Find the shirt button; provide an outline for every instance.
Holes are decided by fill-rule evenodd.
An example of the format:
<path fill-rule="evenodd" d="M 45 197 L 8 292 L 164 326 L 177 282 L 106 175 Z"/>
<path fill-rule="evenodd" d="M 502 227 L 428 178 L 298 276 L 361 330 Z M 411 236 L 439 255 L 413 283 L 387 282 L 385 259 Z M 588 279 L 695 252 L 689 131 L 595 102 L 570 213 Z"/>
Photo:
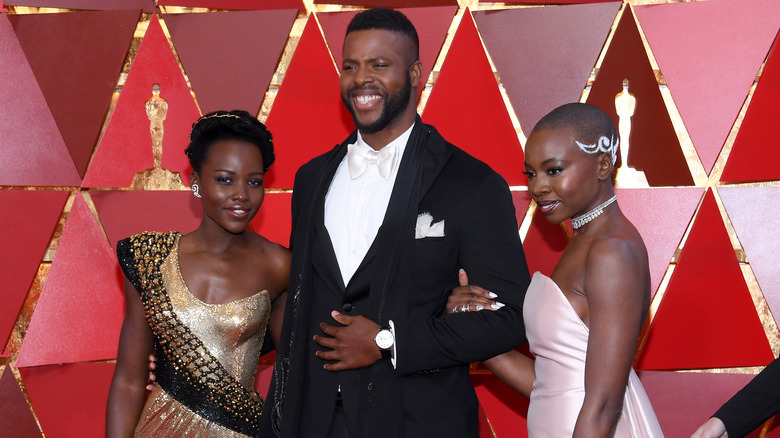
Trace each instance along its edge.
<path fill-rule="evenodd" d="M 360 209 L 357 211 L 357 215 L 362 215 L 362 211 L 363 213 L 362 209 Z"/>
<path fill-rule="evenodd" d="M 342 309 L 346 312 L 350 312 L 353 308 L 352 304 L 348 303 L 344 303 L 346 304 L 343 304 Z"/>
<path fill-rule="evenodd" d="M 352 251 L 351 251 L 353 255 L 356 255 L 357 254 L 357 250 L 356 249 L 352 249 Z"/>

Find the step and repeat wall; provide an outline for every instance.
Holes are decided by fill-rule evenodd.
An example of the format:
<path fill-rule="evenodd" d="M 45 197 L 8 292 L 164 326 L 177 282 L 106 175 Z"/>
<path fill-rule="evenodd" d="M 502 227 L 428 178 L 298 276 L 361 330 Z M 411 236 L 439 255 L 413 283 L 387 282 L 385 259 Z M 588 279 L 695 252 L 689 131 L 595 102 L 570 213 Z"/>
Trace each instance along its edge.
<path fill-rule="evenodd" d="M 290 232 L 290 200 L 294 173 L 301 164 L 341 142 L 355 127 L 339 96 L 338 75 L 345 28 L 356 12 L 374 5 L 400 8 L 419 29 L 425 84 L 420 93 L 418 112 L 450 141 L 494 167 L 511 185 L 530 270 L 550 274 L 572 230 L 548 224 L 530 199 L 522 163 L 526 137 L 538 119 L 559 104 L 576 101 L 592 103 L 609 113 L 620 128 L 622 152 L 616 177 L 618 203 L 644 236 L 649 254 L 653 294 L 650 316 L 641 336 L 635 364 L 667 436 L 687 436 L 780 351 L 780 272 L 775 261 L 780 242 L 773 231 L 780 225 L 780 137 L 774 133 L 780 102 L 780 2 L 773 0 L 677 0 L 484 2 L 476 0 L 358 0 L 336 4 L 315 0 L 0 0 L 0 253 L 0 435 L 18 437 L 97 437 L 103 435 L 105 406 L 124 309 L 122 276 L 114 253 L 116 241 L 141 230 L 193 230 L 199 222 L 200 206 L 189 190 L 190 169 L 183 151 L 192 125 L 201 114 L 220 109 L 245 109 L 267 124 L 273 135 L 278 160 L 266 177 L 267 196 L 253 229 L 284 245 Z M 477 363 L 471 373 L 481 404 L 482 437 L 524 437 L 527 401 L 506 387 Z M 262 394 L 269 384 L 274 354 L 261 358 L 256 387 Z M 780 437 L 771 420 L 751 436 Z"/>

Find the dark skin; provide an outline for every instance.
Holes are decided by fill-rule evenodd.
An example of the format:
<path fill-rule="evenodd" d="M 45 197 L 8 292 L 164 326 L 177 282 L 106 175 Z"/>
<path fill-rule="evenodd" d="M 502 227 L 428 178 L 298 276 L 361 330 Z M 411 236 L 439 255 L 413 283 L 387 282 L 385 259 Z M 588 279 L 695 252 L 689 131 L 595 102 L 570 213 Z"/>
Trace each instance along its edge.
<path fill-rule="evenodd" d="M 415 47 L 408 37 L 390 30 L 373 29 L 351 32 L 346 36 L 343 48 L 343 61 L 340 83 L 342 94 L 348 101 L 347 105 L 358 126 L 370 124 L 380 118 L 384 102 L 392 95 L 403 89 L 408 79 L 411 83 L 409 103 L 382 129 L 376 132 L 359 131 L 365 142 L 376 150 L 380 150 L 411 127 L 416 119 L 416 91 L 422 72 L 421 62 L 416 59 Z M 338 326 L 323 321 L 320 325 L 323 335 L 314 335 L 314 341 L 326 349 L 317 351 L 316 356 L 328 362 L 323 365 L 327 371 L 336 371 L 360 368 L 372 365 L 382 357 L 374 338 L 380 329 L 379 324 L 361 315 L 353 316 L 342 314 L 334 310 L 332 315 Z"/>
<path fill-rule="evenodd" d="M 291 259 L 289 250 L 247 229 L 250 222 L 258 212 L 264 196 L 262 155 L 255 145 L 241 140 L 220 140 L 211 145 L 200 171 L 191 175 L 192 184 L 199 184 L 204 216 L 198 228 L 180 238 L 178 255 L 181 274 L 189 290 L 196 299 L 211 304 L 222 304 L 232 302 L 266 291 L 272 303 L 272 313 L 268 328 L 274 343 L 278 342 L 281 329 Z M 153 348 L 152 334 L 144 316 L 144 310 L 139 294 L 128 280 L 125 285 L 126 312 L 121 332 L 115 373 L 110 388 L 107 410 L 106 437 L 131 437 L 140 416 L 146 395 L 147 367 Z"/>
<path fill-rule="evenodd" d="M 574 428 L 574 437 L 613 437 L 621 413 L 624 395 L 640 332 L 649 308 L 650 298 L 650 279 L 646 249 L 639 233 L 621 211 L 616 202 L 605 208 L 602 215 L 575 231 L 551 276 L 580 318 L 590 328 L 585 368 L 585 398 Z M 550 222 L 558 223 L 586 212 L 613 196 L 611 176 L 613 165 L 609 154 L 588 155 L 577 147 L 570 131 L 541 129 L 532 133 L 527 142 L 525 167 L 529 178 L 529 191 L 540 209 Z M 484 362 L 494 373 L 517 391 L 529 397 L 535 376 L 531 359 L 515 351 L 511 351 Z M 486 302 L 485 291 L 468 285 L 465 277 L 447 303 L 447 310 L 473 302 Z"/>

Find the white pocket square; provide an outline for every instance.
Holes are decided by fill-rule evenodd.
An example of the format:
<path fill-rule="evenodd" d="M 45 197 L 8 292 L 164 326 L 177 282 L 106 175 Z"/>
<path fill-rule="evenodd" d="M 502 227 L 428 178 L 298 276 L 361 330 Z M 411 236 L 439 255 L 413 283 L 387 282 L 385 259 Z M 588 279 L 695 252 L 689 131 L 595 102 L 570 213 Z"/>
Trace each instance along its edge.
<path fill-rule="evenodd" d="M 433 218 L 431 214 L 427 212 L 418 215 L 415 230 L 415 239 L 423 239 L 429 237 L 445 237 L 444 228 L 444 220 L 434 223 L 433 222 Z"/>

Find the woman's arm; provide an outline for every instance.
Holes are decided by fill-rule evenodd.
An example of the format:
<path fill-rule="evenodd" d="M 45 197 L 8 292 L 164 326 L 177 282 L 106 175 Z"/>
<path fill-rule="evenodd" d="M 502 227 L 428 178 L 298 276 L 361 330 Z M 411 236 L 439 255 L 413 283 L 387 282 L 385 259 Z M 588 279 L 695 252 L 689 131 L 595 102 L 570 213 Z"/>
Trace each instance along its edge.
<path fill-rule="evenodd" d="M 125 280 L 125 298 L 126 306 L 124 319 L 120 335 L 116 366 L 109 392 L 106 416 L 106 434 L 107 438 L 122 437 L 132 437 L 143 407 L 146 395 L 146 386 L 148 371 L 148 359 L 153 350 L 153 340 L 151 331 L 144 317 L 144 309 L 139 295 L 130 282 Z"/>
<path fill-rule="evenodd" d="M 584 285 L 588 306 L 589 337 L 585 368 L 585 395 L 583 404 L 575 426 L 573 437 L 610 437 L 614 434 L 621 412 L 629 374 L 635 353 L 639 334 L 645 317 L 646 307 L 649 300 L 649 277 L 646 258 L 641 247 L 634 242 L 615 239 L 607 239 L 595 243 L 591 249 L 586 264 Z"/>
<path fill-rule="evenodd" d="M 507 352 L 482 362 L 491 372 L 513 389 L 526 397 L 530 397 L 535 377 L 534 367 L 534 363 L 532 359 L 515 350 L 511 350 Z"/>

